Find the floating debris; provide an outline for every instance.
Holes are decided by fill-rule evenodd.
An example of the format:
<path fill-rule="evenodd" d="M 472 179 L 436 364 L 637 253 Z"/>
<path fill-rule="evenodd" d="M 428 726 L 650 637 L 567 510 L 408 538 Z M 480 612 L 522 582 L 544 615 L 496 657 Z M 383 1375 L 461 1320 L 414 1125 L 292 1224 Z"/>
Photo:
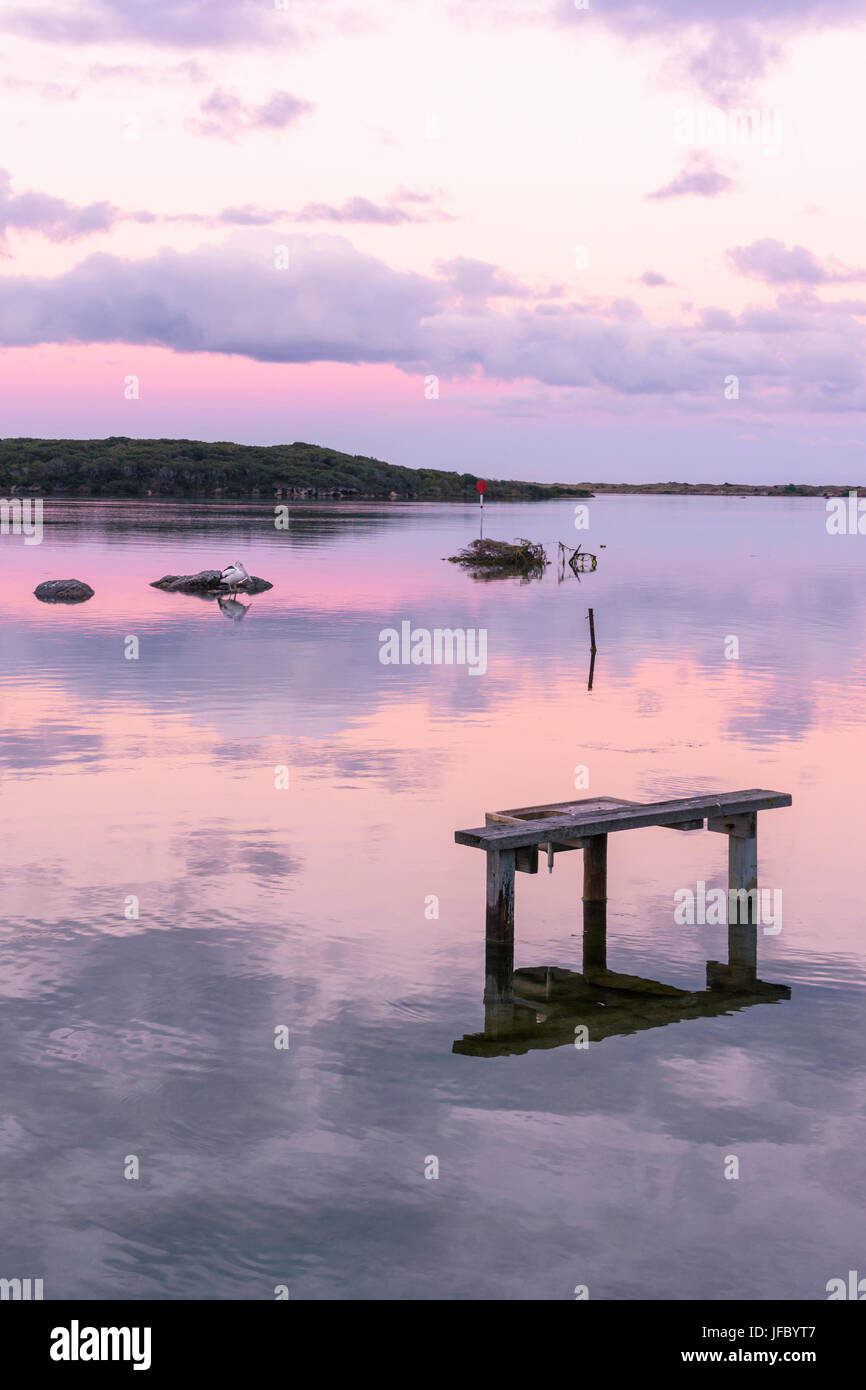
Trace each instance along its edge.
<path fill-rule="evenodd" d="M 558 542 L 559 560 L 559 580 L 564 577 L 566 562 L 576 576 L 584 572 L 593 572 L 597 567 L 597 556 L 590 552 L 583 552 L 580 546 L 573 550 L 563 542 Z"/>
<path fill-rule="evenodd" d="M 549 563 L 542 545 L 533 543 L 525 538 L 517 538 L 515 544 L 489 539 L 477 539 L 458 554 L 446 559 L 472 571 L 475 577 L 481 579 L 505 578 L 511 576 L 520 576 L 527 580 L 541 577 Z"/>

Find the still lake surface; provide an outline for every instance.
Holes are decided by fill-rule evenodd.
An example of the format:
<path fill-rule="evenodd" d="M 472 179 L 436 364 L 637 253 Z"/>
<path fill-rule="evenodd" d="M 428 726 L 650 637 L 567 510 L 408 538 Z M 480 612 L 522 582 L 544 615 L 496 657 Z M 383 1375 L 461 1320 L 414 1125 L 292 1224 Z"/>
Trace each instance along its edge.
<path fill-rule="evenodd" d="M 866 690 L 866 537 L 828 537 L 823 500 L 607 497 L 592 501 L 590 531 L 573 530 L 573 503 L 487 505 L 488 536 L 583 543 L 601 556 L 594 575 L 481 584 L 443 559 L 478 534 L 478 508 L 459 505 L 345 505 L 293 508 L 289 531 L 275 531 L 271 506 L 46 503 L 43 545 L 6 535 L 0 675 L 0 793 L 4 830 L 0 941 L 0 1277 L 43 1277 L 46 1298 L 270 1299 L 282 1283 L 295 1299 L 570 1299 L 582 1283 L 593 1298 L 824 1299 L 827 1280 L 866 1268 L 864 717 Z M 759 880 L 783 891 L 783 931 L 758 935 L 759 977 L 791 988 L 791 998 L 573 1045 L 491 1057 L 454 1054 L 454 1041 L 484 1029 L 484 855 L 453 843 L 453 830 L 482 823 L 485 811 L 596 794 L 647 800 L 755 786 L 791 792 L 794 806 L 759 816 Z M 726 839 L 650 828 L 609 839 L 609 968 L 701 991 L 708 959 L 725 959 L 726 927 L 674 923 L 672 894 L 681 887 L 726 886 Z M 517 878 L 516 965 L 581 968 L 581 855 Z M 379 632 L 408 618 L 415 627 L 487 628 L 488 668 L 381 665 Z M 159 576 L 224 565 L 237 558 L 273 584 L 236 623 L 211 602 L 149 588 Z M 92 583 L 96 596 L 81 606 L 43 606 L 31 594 L 40 580 L 74 576 Z M 589 692 L 587 606 L 594 607 L 599 652 Z M 589 768 L 590 791 L 574 791 L 575 766 Z M 726 1156 L 739 1158 L 740 1179 L 724 1179 Z M 289 767 L 289 790 L 275 789 L 276 766 Z M 124 658 L 126 637 L 139 637 L 139 659 Z M 289 1028 L 288 1051 L 273 1046 L 278 1027 Z M 140 1162 L 138 1181 L 123 1176 L 130 1155 Z"/>

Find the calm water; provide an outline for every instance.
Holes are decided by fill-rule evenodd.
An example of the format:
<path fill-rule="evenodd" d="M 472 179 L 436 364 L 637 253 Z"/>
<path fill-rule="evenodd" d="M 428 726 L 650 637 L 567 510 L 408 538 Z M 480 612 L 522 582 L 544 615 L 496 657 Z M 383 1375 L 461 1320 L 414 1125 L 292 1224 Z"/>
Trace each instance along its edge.
<path fill-rule="evenodd" d="M 288 533 L 262 508 L 47 504 L 43 545 L 6 535 L 2 629 L 2 813 L 0 1277 L 43 1277 L 46 1298 L 271 1298 L 280 1283 L 296 1298 L 569 1299 L 585 1283 L 592 1298 L 824 1298 L 827 1279 L 866 1269 L 866 1170 L 862 820 L 866 627 L 866 538 L 827 537 L 822 500 L 606 498 L 593 502 L 591 531 L 575 533 L 570 503 L 486 508 L 488 535 L 605 544 L 595 575 L 480 584 L 441 559 L 478 534 L 477 507 L 368 505 L 296 510 Z M 568 1044 L 499 1056 L 455 1054 L 453 1042 L 484 1030 L 483 855 L 452 840 L 487 811 L 596 793 L 643 800 L 752 786 L 792 792 L 794 805 L 759 817 L 760 881 L 783 890 L 783 931 L 759 936 L 759 976 L 790 987 L 791 998 L 611 1036 L 581 1051 Z M 610 837 L 608 966 L 693 991 L 704 989 L 707 959 L 725 959 L 725 927 L 674 924 L 674 891 L 727 882 L 724 837 L 650 829 Z M 517 880 L 516 966 L 581 968 L 580 854 Z M 407 618 L 417 627 L 486 627 L 489 670 L 381 665 L 378 632 Z M 275 585 L 236 623 L 211 602 L 154 591 L 148 581 L 238 559 Z M 87 579 L 97 595 L 81 607 L 43 606 L 31 594 L 42 578 Z M 586 609 L 593 605 L 600 651 L 589 693 Z M 576 765 L 589 768 L 590 792 L 573 790 Z M 739 1158 L 740 1179 L 724 1179 L 726 1155 Z M 139 638 L 139 660 L 124 659 L 126 637 Z M 277 766 L 289 768 L 289 790 L 274 787 Z M 289 1050 L 273 1046 L 278 1027 L 289 1028 Z M 724 658 L 730 635 L 739 638 L 739 660 Z M 123 1178 L 133 1154 L 141 1177 Z"/>

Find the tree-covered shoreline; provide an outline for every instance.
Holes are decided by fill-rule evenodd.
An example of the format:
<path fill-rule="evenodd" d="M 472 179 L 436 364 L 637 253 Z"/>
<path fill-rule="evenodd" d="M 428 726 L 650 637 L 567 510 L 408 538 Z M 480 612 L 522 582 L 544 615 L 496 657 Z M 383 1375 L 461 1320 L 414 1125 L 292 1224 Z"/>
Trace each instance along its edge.
<path fill-rule="evenodd" d="M 429 469 L 412 469 L 307 443 L 267 446 L 174 439 L 141 439 L 113 437 L 100 440 L 54 440 L 26 438 L 0 439 L 0 493 L 7 495 L 35 493 L 68 497 L 163 498 L 193 497 L 244 498 L 281 496 L 286 499 L 427 500 L 477 500 L 476 483 L 480 475 Z M 490 479 L 486 496 L 490 500 L 529 500 L 586 493 L 578 487 Z"/>
<path fill-rule="evenodd" d="M 487 483 L 486 501 L 519 501 L 612 494 L 730 496 L 842 496 L 857 484 L 623 483 L 604 482 L 554 483 L 494 479 L 486 475 L 426 468 L 414 469 L 305 442 L 270 446 L 174 439 L 111 438 L 85 439 L 0 438 L 0 496 L 37 495 L 71 498 L 160 499 L 184 498 L 318 500 L 477 501 L 476 483 L 482 475 Z"/>

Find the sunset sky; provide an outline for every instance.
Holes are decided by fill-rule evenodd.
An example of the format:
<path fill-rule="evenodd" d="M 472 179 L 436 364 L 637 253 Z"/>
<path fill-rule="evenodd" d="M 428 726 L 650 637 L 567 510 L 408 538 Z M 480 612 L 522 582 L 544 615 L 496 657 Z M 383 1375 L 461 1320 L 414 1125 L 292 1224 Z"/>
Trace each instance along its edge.
<path fill-rule="evenodd" d="M 3 436 L 176 436 L 259 444 L 306 440 L 403 464 L 548 480 L 852 481 L 862 473 L 866 291 L 861 150 L 866 12 L 857 0 L 588 0 L 471 1 L 197 0 L 9 0 L 0 16 L 4 138 L 0 155 L 0 416 Z"/>

